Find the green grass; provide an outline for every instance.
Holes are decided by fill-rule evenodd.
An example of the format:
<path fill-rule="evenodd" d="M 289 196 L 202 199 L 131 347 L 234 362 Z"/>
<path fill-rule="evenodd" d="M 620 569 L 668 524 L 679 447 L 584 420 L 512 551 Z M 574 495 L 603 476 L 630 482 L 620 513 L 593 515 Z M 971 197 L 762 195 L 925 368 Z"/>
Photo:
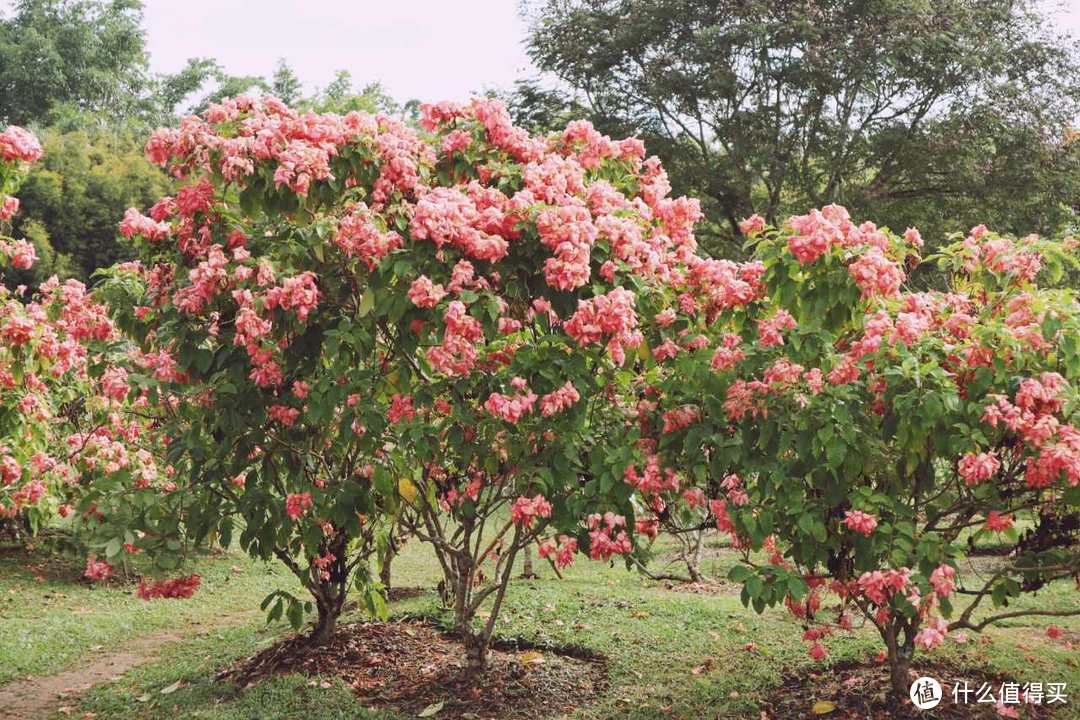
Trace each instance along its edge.
<path fill-rule="evenodd" d="M 0 682 L 17 675 L 51 673 L 74 665 L 97 645 L 109 647 L 135 635 L 181 629 L 184 639 L 161 650 L 161 660 L 136 668 L 117 681 L 92 689 L 82 697 L 80 712 L 93 712 L 95 720 L 170 718 L 258 719 L 303 717 L 307 720 L 389 717 L 368 710 L 337 682 L 326 688 L 306 677 L 284 676 L 245 690 L 213 679 L 216 671 L 235 658 L 255 652 L 290 632 L 284 625 L 266 626 L 258 614 L 245 616 L 271 589 L 293 587 L 293 581 L 282 571 L 233 553 L 199 559 L 194 569 L 205 577 L 203 586 L 193 599 L 143 602 L 132 597 L 130 587 L 92 589 L 60 574 L 36 581 L 25 556 L 0 557 Z M 728 718 L 758 717 L 761 698 L 777 685 L 784 673 L 812 667 L 797 624 L 780 608 L 759 615 L 743 608 L 736 594 L 702 595 L 670 591 L 619 566 L 579 560 L 559 581 L 543 561 L 536 564 L 542 580 L 513 582 L 496 633 L 504 637 L 522 637 L 553 644 L 583 644 L 610 657 L 611 688 L 598 702 L 577 712 L 576 717 L 589 719 Z M 1026 618 L 984 633 L 992 643 L 951 644 L 937 652 L 963 665 L 987 665 L 1017 680 L 1065 681 L 1073 695 L 1080 690 L 1076 653 L 1045 640 L 1046 620 Z M 422 545 L 412 541 L 394 564 L 395 585 L 431 588 L 438 580 L 436 564 Z M 867 658 L 880 648 L 874 636 L 864 630 L 829 640 L 829 662 Z M 391 613 L 437 612 L 436 596 L 431 592 L 393 605 Z M 1066 606 L 1078 597 L 1069 583 L 1059 583 L 1042 591 L 1037 601 Z M 731 552 L 713 549 L 703 565 L 710 576 L 724 576 L 735 558 Z M 1080 632 L 1080 619 L 1054 620 L 1069 631 Z M 715 670 L 693 674 L 711 657 Z M 179 681 L 180 689 L 164 695 L 160 691 Z M 805 690 L 808 709 L 814 700 L 812 687 Z M 751 653 L 743 648 L 752 641 L 757 649 Z"/>

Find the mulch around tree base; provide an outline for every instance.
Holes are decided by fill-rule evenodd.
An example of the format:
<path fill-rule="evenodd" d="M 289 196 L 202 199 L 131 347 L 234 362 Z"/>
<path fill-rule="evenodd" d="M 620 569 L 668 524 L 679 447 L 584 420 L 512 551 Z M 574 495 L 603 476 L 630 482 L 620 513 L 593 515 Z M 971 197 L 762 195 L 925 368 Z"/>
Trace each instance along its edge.
<path fill-rule="evenodd" d="M 1071 696 L 1065 705 L 1005 704 L 1006 712 L 1016 710 L 1018 715 L 999 715 L 994 703 L 976 703 L 975 694 L 985 683 L 989 683 L 994 698 L 998 699 L 1002 683 L 1038 682 L 1040 678 L 1009 678 L 987 669 L 963 667 L 947 662 L 917 662 L 912 671 L 911 681 L 924 676 L 936 679 L 942 687 L 942 700 L 935 708 L 924 710 L 916 709 L 907 698 L 899 706 L 889 700 L 889 672 L 886 664 L 845 662 L 816 670 L 788 675 L 761 701 L 762 717 L 771 720 L 787 720 L 797 718 L 823 718 L 829 720 L 886 720 L 916 718 L 929 718 L 949 720 L 999 720 L 1003 717 L 1016 717 L 1025 720 L 1045 720 L 1069 717 L 1074 708 Z M 973 689 L 969 702 L 954 703 L 954 689 L 956 685 Z"/>
<path fill-rule="evenodd" d="M 537 718 L 568 713 L 595 700 L 608 686 L 606 659 L 585 649 L 542 647 L 521 640 L 493 642 L 488 668 L 476 679 L 466 674 L 464 648 L 460 642 L 423 620 L 412 619 L 386 623 L 355 623 L 340 626 L 331 643 L 314 648 L 304 636 L 289 638 L 237 663 L 219 675 L 245 687 L 273 674 L 294 673 L 338 678 L 351 688 L 366 707 L 389 708 L 414 717 L 426 711 L 437 720 L 503 718 Z"/>

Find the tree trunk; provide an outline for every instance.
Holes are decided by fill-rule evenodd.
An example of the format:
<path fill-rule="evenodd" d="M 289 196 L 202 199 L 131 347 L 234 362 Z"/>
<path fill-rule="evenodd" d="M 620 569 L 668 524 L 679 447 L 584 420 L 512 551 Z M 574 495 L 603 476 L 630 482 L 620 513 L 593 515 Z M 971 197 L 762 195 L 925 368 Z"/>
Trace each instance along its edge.
<path fill-rule="evenodd" d="M 910 671 L 914 648 L 911 639 L 914 633 L 909 630 L 904 633 L 904 640 L 902 644 L 899 637 L 901 629 L 897 623 L 891 622 L 885 637 L 887 649 L 887 659 L 890 671 L 891 699 L 896 706 L 900 706 L 909 696 L 911 682 Z"/>
<path fill-rule="evenodd" d="M 310 636 L 311 641 L 316 645 L 324 645 L 332 639 L 335 633 L 338 619 L 342 610 L 345 594 L 341 593 L 332 598 L 322 598 L 316 597 L 316 604 L 318 612 L 318 618 Z"/>
<path fill-rule="evenodd" d="M 393 550 L 388 550 L 387 555 L 383 558 L 379 574 L 381 584 L 383 585 L 386 592 L 389 593 L 391 586 L 391 563 L 394 556 Z"/>
<path fill-rule="evenodd" d="M 527 545 L 523 550 L 523 568 L 521 577 L 524 579 L 536 579 L 538 576 L 534 571 L 531 545 Z"/>
<path fill-rule="evenodd" d="M 489 641 L 486 637 L 486 633 L 481 632 L 479 633 L 470 631 L 464 634 L 463 640 L 466 649 L 467 661 L 467 670 L 470 676 L 472 676 L 483 671 L 486 667 Z"/>
<path fill-rule="evenodd" d="M 685 559 L 690 580 L 695 583 L 702 582 L 704 578 L 700 571 L 701 558 L 704 541 L 704 531 L 698 530 L 691 534 L 689 542 L 690 546 L 688 551 L 685 556 Z"/>
<path fill-rule="evenodd" d="M 336 557 L 326 570 L 327 575 L 314 580 L 308 587 L 315 600 L 318 618 L 310 636 L 311 641 L 317 645 L 327 644 L 334 636 L 338 619 L 344 607 L 348 589 L 349 569 L 345 556 L 347 538 L 340 533 L 331 543 L 320 548 L 323 553 L 330 552 Z"/>

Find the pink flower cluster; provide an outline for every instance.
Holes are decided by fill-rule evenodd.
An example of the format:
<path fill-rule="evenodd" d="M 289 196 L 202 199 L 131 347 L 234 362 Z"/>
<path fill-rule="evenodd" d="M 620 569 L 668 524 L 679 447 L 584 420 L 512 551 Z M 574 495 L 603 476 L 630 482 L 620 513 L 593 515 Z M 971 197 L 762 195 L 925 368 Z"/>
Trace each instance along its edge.
<path fill-rule="evenodd" d="M 522 381 L 515 384 L 520 394 L 512 397 L 496 392 L 491 393 L 484 404 L 485 410 L 492 415 L 512 424 L 517 424 L 523 416 L 531 412 L 537 400 L 537 395 L 528 388 L 524 381 L 519 378 L 514 379 Z"/>
<path fill-rule="evenodd" d="M 848 266 L 849 273 L 862 292 L 863 298 L 880 297 L 893 298 L 898 295 L 901 285 L 905 279 L 905 274 L 897 263 L 887 258 L 879 247 L 872 246 Z"/>
<path fill-rule="evenodd" d="M 795 329 L 797 324 L 794 318 L 785 310 L 779 310 L 770 317 L 758 321 L 759 344 L 763 347 L 767 347 L 785 344 L 781 331 Z"/>
<path fill-rule="evenodd" d="M 671 468 L 661 468 L 659 455 L 652 453 L 647 453 L 645 465 L 640 475 L 635 465 L 631 464 L 624 469 L 624 480 L 628 483 L 647 495 L 658 495 L 664 492 L 672 492 L 679 489 L 679 480 L 675 471 Z"/>
<path fill-rule="evenodd" d="M 859 510 L 845 511 L 844 524 L 849 530 L 868 536 L 872 534 L 878 525 L 876 517 Z"/>
<path fill-rule="evenodd" d="M 30 132 L 18 126 L 10 125 L 0 135 L 0 157 L 6 162 L 20 161 L 30 163 L 36 162 L 43 154 L 42 148 L 36 137 Z"/>
<path fill-rule="evenodd" d="M 112 566 L 107 562 L 103 560 L 98 560 L 92 553 L 87 559 L 84 573 L 84 577 L 92 581 L 99 581 L 106 580 L 113 576 L 114 570 Z"/>
<path fill-rule="evenodd" d="M 437 371 L 447 375 L 465 376 L 469 374 L 476 362 L 478 353 L 477 346 L 484 337 L 483 329 L 479 322 L 468 314 L 464 303 L 456 300 L 448 304 L 444 316 L 445 330 L 443 339 L 440 345 L 429 348 L 427 352 L 427 360 Z"/>
<path fill-rule="evenodd" d="M 605 295 L 600 295 L 588 300 L 580 300 L 576 311 L 564 324 L 565 330 L 581 347 L 607 340 L 607 349 L 609 356 L 620 366 L 625 360 L 625 348 L 638 346 L 643 340 L 641 333 L 637 330 L 638 320 L 635 308 L 635 297 L 632 292 L 623 288 L 616 288 Z"/>
<path fill-rule="evenodd" d="M 540 404 L 541 414 L 546 417 L 552 416 L 569 409 L 572 405 L 580 400 L 580 396 L 572 382 L 568 380 L 565 384 L 552 392 L 544 395 L 540 399 Z"/>
<path fill-rule="evenodd" d="M 313 502 L 311 494 L 307 491 L 302 493 L 292 493 L 287 496 L 285 506 L 287 516 L 294 521 L 299 520 L 307 511 L 313 507 Z"/>
<path fill-rule="evenodd" d="M 609 560 L 613 555 L 620 554 L 625 555 L 633 552 L 633 543 L 625 531 L 626 522 L 625 517 L 608 512 L 602 516 L 598 513 L 590 514 L 587 519 L 587 527 L 589 531 L 589 555 L 594 560 Z"/>
<path fill-rule="evenodd" d="M 119 224 L 119 233 L 129 239 L 139 234 L 149 242 L 159 242 L 170 236 L 173 227 L 168 223 L 163 221 L 159 222 L 145 216 L 135 208 L 129 208 L 125 213 L 123 220 Z"/>
<path fill-rule="evenodd" d="M 411 421 L 416 415 L 413 405 L 413 400 L 410 395 L 394 394 L 391 398 L 391 403 L 387 413 L 387 420 L 390 424 L 394 424 Z"/>
<path fill-rule="evenodd" d="M 429 309 L 434 307 L 446 296 L 447 292 L 441 284 L 435 284 L 426 276 L 421 276 L 413 281 L 408 292 L 408 298 L 414 305 L 420 308 Z"/>
<path fill-rule="evenodd" d="M 403 240 L 397 232 L 380 230 L 376 225 L 372 214 L 365 204 L 359 203 L 338 221 L 332 240 L 347 256 L 358 256 L 370 270 L 374 269 L 389 253 L 403 245 Z"/>
<path fill-rule="evenodd" d="M 958 464 L 958 472 L 968 486 L 972 486 L 990 479 L 996 473 L 1000 466 L 1000 462 L 994 453 L 968 453 L 961 458 Z"/>
<path fill-rule="evenodd" d="M 149 600 L 165 598 L 178 599 L 190 598 L 198 589 L 201 583 L 201 576 L 196 574 L 158 581 L 148 585 L 145 580 L 141 580 L 136 595 L 143 600 Z"/>
<path fill-rule="evenodd" d="M 539 553 L 540 557 L 552 560 L 557 568 L 564 568 L 572 564 L 578 548 L 577 540 L 566 535 L 560 535 L 557 543 L 555 539 L 548 539 L 542 542 L 539 547 Z"/>
<path fill-rule="evenodd" d="M 529 530 L 537 518 L 549 518 L 553 508 L 543 495 L 538 494 L 531 498 L 520 495 L 511 506 L 511 520 L 514 524 Z"/>
<path fill-rule="evenodd" d="M 1047 488 L 1063 477 L 1072 487 L 1080 483 L 1080 432 L 1073 425 L 1061 422 L 1057 416 L 1065 405 L 1062 397 L 1066 382 L 1058 373 L 1044 372 L 1037 378 L 1027 378 L 1021 382 L 1015 396 L 1015 403 L 1002 396 L 992 396 L 993 403 L 987 406 L 983 415 L 983 421 L 995 429 L 1000 426 L 1023 439 L 1032 455 L 1026 459 L 1025 480 L 1030 488 Z"/>

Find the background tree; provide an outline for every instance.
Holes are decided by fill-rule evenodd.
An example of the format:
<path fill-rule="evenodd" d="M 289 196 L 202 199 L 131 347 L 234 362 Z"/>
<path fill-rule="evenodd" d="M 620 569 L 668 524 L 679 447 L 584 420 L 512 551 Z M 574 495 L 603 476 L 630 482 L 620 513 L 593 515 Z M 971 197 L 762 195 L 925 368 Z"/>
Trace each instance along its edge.
<path fill-rule="evenodd" d="M 116 221 L 131 204 L 150 205 L 174 186 L 169 177 L 145 158 L 137 130 L 91 129 L 69 131 L 49 130 L 43 134 L 44 155 L 27 176 L 20 191 L 22 210 L 15 220 L 15 230 L 30 239 L 46 241 L 59 255 L 70 259 L 72 273 L 85 281 L 97 269 L 130 257 L 130 250 L 116 242 Z"/>
<path fill-rule="evenodd" d="M 10 17 L 0 20 L 0 120 L 19 124 L 48 122 L 60 106 L 64 105 L 106 116 L 116 117 L 133 111 L 147 77 L 147 61 L 144 49 L 141 3 L 136 0 L 18 0 Z"/>
<path fill-rule="evenodd" d="M 929 241 L 970 226 L 969 217 L 996 218 L 1004 196 L 1025 210 L 1002 220 L 1001 230 L 1049 232 L 1074 215 L 1078 146 L 1064 139 L 1080 112 L 1080 76 L 1074 44 L 1054 36 L 1032 2 L 1001 0 L 790 2 L 718 0 L 536 0 L 526 5 L 531 20 L 530 53 L 539 67 L 566 82 L 590 108 L 597 126 L 608 132 L 638 131 L 661 156 L 680 190 L 701 197 L 708 217 L 724 225 L 702 229 L 738 239 L 738 220 L 756 210 L 772 221 L 795 209 L 840 201 L 897 229 L 919 222 Z M 729 243 L 722 252 L 737 252 Z"/>
<path fill-rule="evenodd" d="M 280 58 L 270 82 L 269 87 L 270 93 L 288 105 L 296 104 L 301 98 L 303 88 L 299 78 L 284 58 Z"/>

